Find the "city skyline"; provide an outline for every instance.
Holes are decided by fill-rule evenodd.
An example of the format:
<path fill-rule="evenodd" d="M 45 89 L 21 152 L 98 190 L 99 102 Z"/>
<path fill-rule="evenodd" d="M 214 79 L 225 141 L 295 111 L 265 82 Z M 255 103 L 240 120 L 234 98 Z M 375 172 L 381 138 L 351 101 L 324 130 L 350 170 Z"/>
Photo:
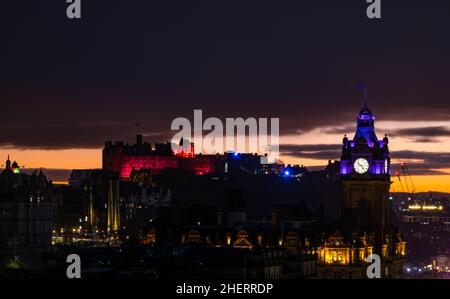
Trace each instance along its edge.
<path fill-rule="evenodd" d="M 11 155 L 12 159 L 17 161 L 27 169 L 31 171 L 37 168 L 44 168 L 51 179 L 54 179 L 56 183 L 66 183 L 69 175 L 72 169 L 90 169 L 101 168 L 101 153 L 102 147 L 98 149 L 77 149 L 55 150 L 18 150 L 13 149 L 5 150 L 5 155 Z M 314 131 L 301 134 L 305 140 L 309 136 L 315 136 L 313 140 L 319 140 L 318 135 L 320 136 L 324 143 L 314 144 L 295 144 L 290 142 L 295 136 L 283 136 L 281 142 L 281 155 L 280 159 L 287 164 L 295 164 L 304 165 L 312 170 L 316 170 L 324 168 L 329 160 L 339 160 L 341 143 L 332 143 L 332 138 L 338 139 L 343 136 L 336 132 L 326 132 L 321 134 L 313 130 Z M 392 192 L 400 192 L 407 191 L 402 189 L 395 175 L 397 171 L 401 173 L 401 168 L 400 163 L 404 162 L 413 165 L 413 171 L 417 172 L 413 178 L 416 192 L 438 191 L 443 192 L 450 192 L 450 187 L 447 183 L 450 175 L 443 174 L 424 167 L 420 168 L 420 162 L 415 162 L 421 158 L 419 153 L 417 158 L 412 160 L 404 159 L 400 157 L 413 153 L 409 153 L 408 146 L 413 142 L 408 142 L 408 138 L 401 138 L 389 135 L 392 141 L 393 165 L 391 173 L 393 184 L 391 188 Z M 24 163 L 24 159 L 19 158 L 33 158 L 33 154 L 38 154 L 41 160 L 46 161 L 44 165 Z M 336 128 L 336 131 L 344 132 L 351 129 L 349 122 L 348 127 Z M 392 126 L 393 123 L 380 121 L 381 125 Z M 380 127 L 377 132 L 390 132 Z M 58 167 L 62 163 L 68 168 Z M 58 155 L 55 157 L 56 152 L 62 160 L 58 160 Z M 159 142 L 164 142 L 169 141 L 160 139 Z M 432 154 L 432 152 L 424 153 L 422 155 Z M 135 141 L 127 139 L 131 144 Z M 144 137 L 151 138 L 144 133 Z M 398 152 L 399 158 L 394 155 Z M 75 159 L 82 156 L 81 160 Z M 66 159 L 70 155 L 71 159 Z"/>
<path fill-rule="evenodd" d="M 342 136 L 351 133 L 357 114 L 362 105 L 362 94 L 355 88 L 358 83 L 367 81 L 369 105 L 378 119 L 376 125 L 379 134 L 387 133 L 392 143 L 393 170 L 402 161 L 409 163 L 417 191 L 450 191 L 450 150 L 449 94 L 447 90 L 450 42 L 444 37 L 449 26 L 448 2 L 425 7 L 419 2 L 383 3 L 383 19 L 368 21 L 365 15 L 366 2 L 360 1 L 345 5 L 331 1 L 325 4 L 289 4 L 282 6 L 266 3 L 255 6 L 251 3 L 229 4 L 205 3 L 197 7 L 187 2 L 174 5 L 160 3 L 127 5 L 123 3 L 112 5 L 101 2 L 84 4 L 82 20 L 68 20 L 65 15 L 66 4 L 10 3 L 6 5 L 7 16 L 3 17 L 5 46 L 0 52 L 5 59 L 0 86 L 3 120 L 0 130 L 0 157 L 2 165 L 8 154 L 27 168 L 49 168 L 54 173 L 65 173 L 74 168 L 101 168 L 101 149 L 105 140 L 123 140 L 132 142 L 138 121 L 147 141 L 166 141 L 171 121 L 177 117 L 191 117 L 193 109 L 203 109 L 209 117 L 280 117 L 281 159 L 285 162 L 317 167 L 339 158 Z M 392 190 L 400 191 L 399 183 L 394 182 Z"/>
<path fill-rule="evenodd" d="M 450 279 L 450 89 L 450 38 L 450 1 L 435 1 L 431 4 L 418 0 L 336 0 L 279 2 L 271 0 L 125 1 L 100 0 L 10 1 L 1 5 L 0 30 L 2 38 L 0 84 L 0 279 L 63 280 L 145 280 L 176 294 L 269 294 L 268 289 L 302 291 L 303 281 L 320 281 L 336 292 L 333 281 L 364 280 L 404 280 L 413 281 Z"/>

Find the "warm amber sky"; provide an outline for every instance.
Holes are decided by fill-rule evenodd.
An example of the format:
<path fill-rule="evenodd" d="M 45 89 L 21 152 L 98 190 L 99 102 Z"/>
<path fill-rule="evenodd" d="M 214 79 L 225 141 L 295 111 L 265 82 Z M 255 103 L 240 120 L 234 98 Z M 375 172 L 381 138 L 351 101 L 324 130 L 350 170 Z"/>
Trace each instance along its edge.
<path fill-rule="evenodd" d="M 411 163 L 411 170 L 414 174 L 412 178 L 417 192 L 424 191 L 441 191 L 450 192 L 450 168 L 444 163 L 440 165 L 428 156 L 434 153 L 438 154 L 446 151 L 450 146 L 450 136 L 440 137 L 431 142 L 427 140 L 420 142 L 409 137 L 391 136 L 389 145 L 391 153 L 394 172 L 400 170 L 397 163 L 404 162 Z M 339 128 L 320 128 L 301 134 L 282 136 L 280 144 L 299 145 L 299 156 L 287 155 L 282 154 L 281 158 L 285 163 L 300 164 L 308 166 L 324 166 L 329 159 L 334 160 L 339 158 L 339 147 L 343 135 L 332 132 L 326 133 L 327 131 L 339 129 L 351 129 L 354 123 L 344 123 Z M 28 168 L 70 169 L 79 168 L 101 168 L 101 149 L 76 149 L 54 150 L 24 150 L 12 148 L 0 148 L 0 156 L 5 157 L 10 154 L 12 160 L 17 160 L 20 164 Z M 425 126 L 432 127 L 450 127 L 450 122 L 422 122 L 418 121 L 400 122 L 396 121 L 386 122 L 380 121 L 376 123 L 378 136 L 381 140 L 385 133 L 395 132 L 406 128 L 408 129 L 421 128 Z M 411 151 L 423 153 L 423 157 L 409 158 L 403 158 L 403 151 Z M 393 185 L 391 191 L 402 191 L 396 177 L 392 176 Z M 50 171 L 50 176 L 54 176 L 54 179 L 58 181 L 62 179 L 61 174 L 54 174 Z M 309 145 L 315 146 L 312 150 L 302 150 Z M 353 136 L 354 131 L 348 130 L 348 137 Z M 425 170 L 415 165 L 424 165 Z M 397 158 L 395 153 L 402 153 Z M 426 168 L 435 165 L 436 168 Z M 337 150 L 333 148 L 334 144 Z"/>

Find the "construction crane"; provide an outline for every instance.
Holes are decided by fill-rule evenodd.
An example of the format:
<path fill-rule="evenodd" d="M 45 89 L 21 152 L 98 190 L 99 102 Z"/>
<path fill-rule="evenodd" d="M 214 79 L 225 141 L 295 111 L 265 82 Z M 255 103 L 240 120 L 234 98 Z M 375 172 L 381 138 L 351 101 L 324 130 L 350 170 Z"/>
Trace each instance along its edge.
<path fill-rule="evenodd" d="M 404 189 L 400 174 L 397 170 L 396 175 L 400 184 L 402 193 L 404 193 Z"/>
<path fill-rule="evenodd" d="M 402 162 L 401 165 L 403 177 L 404 178 L 403 181 L 405 184 L 407 194 L 408 192 L 409 198 L 412 198 L 415 192 L 415 188 L 414 183 L 412 179 L 406 162 Z M 397 174 L 399 181 L 401 185 L 402 191 L 404 190 L 402 182 L 400 173 L 397 172 L 396 175 Z M 410 188 L 411 186 L 411 190 Z"/>

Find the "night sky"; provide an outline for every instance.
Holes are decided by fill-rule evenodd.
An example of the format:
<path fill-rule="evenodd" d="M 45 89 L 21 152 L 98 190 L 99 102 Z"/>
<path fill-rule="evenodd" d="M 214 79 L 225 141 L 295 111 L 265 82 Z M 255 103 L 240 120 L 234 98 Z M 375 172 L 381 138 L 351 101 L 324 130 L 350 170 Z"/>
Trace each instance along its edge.
<path fill-rule="evenodd" d="M 65 13 L 67 5 L 64 0 L 38 1 L 3 1 L 0 11 L 0 97 L 1 101 L 0 156 L 5 158 L 8 153 L 27 167 L 63 169 L 101 167 L 100 150 L 105 140 L 133 140 L 138 121 L 147 141 L 166 141 L 172 119 L 180 116 L 192 118 L 194 109 L 203 109 L 204 117 L 280 117 L 283 161 L 316 166 L 338 158 L 343 133 L 353 136 L 356 116 L 363 104 L 362 93 L 355 88 L 359 82 L 368 82 L 369 105 L 377 118 L 377 134 L 380 139 L 386 132 L 391 138 L 391 155 L 395 163 L 409 161 L 420 190 L 437 189 L 450 191 L 450 75 L 450 1 L 431 1 L 382 0 L 382 19 L 369 20 L 364 12 L 368 4 L 363 0 L 329 1 L 193 1 L 130 1 L 82 0 L 82 20 L 68 20 Z"/>

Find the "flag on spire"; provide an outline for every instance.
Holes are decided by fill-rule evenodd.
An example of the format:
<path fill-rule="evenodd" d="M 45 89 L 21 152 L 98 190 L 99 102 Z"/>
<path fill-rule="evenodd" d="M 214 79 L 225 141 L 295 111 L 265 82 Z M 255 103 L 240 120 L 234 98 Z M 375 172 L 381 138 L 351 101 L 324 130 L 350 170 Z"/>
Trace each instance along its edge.
<path fill-rule="evenodd" d="M 358 83 L 358 88 L 362 91 L 363 91 L 367 88 L 367 84 L 365 83 L 360 83 L 359 85 Z"/>
<path fill-rule="evenodd" d="M 358 85 L 358 89 L 362 91 L 364 91 L 364 98 L 367 102 L 367 84 L 365 83 L 359 83 Z"/>

